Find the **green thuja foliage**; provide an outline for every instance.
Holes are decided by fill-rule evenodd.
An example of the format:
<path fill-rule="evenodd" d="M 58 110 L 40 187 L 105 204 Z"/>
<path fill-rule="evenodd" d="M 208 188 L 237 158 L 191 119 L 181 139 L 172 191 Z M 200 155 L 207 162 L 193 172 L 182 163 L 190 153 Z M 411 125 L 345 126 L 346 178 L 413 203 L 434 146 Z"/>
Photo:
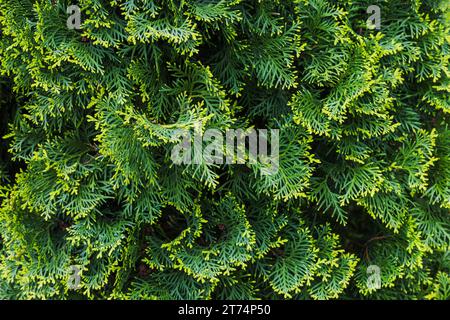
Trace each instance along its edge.
<path fill-rule="evenodd" d="M 0 156 L 0 299 L 450 299 L 450 127 L 450 14 L 449 1 L 429 0 L 85 0 L 0 0 L 0 69 L 5 80 L 0 80 Z M 200 121 L 203 129 L 279 129 L 279 168 L 274 174 L 263 174 L 259 164 L 174 164 L 170 154 L 179 141 L 178 130 L 194 130 Z M 373 4 L 381 7 L 381 29 L 369 28 L 367 8 Z M 81 29 L 67 28 L 69 5 L 81 7 Z M 371 285 L 373 267 L 379 269 L 380 285 Z"/>
<path fill-rule="evenodd" d="M 12 97 L 8 83 L 4 78 L 0 78 L 0 104 L 2 115 L 0 125 L 0 134 L 2 135 L 6 134 L 8 123 L 10 116 L 10 112 L 12 105 Z M 7 168 L 8 164 L 10 164 L 9 159 L 7 152 L 7 142 L 2 140 L 0 144 L 0 155 L 1 153 L 0 162 L 0 186 L 8 182 L 9 178 L 9 174 Z"/>

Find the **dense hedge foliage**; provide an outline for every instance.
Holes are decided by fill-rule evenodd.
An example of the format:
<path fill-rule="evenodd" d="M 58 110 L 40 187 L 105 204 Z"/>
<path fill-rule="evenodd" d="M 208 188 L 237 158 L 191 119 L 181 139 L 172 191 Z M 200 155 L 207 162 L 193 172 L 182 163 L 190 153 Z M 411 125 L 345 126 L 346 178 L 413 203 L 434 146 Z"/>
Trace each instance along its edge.
<path fill-rule="evenodd" d="M 315 0 L 91 0 L 0 0 L 1 117 L 0 172 L 0 299 L 57 299 L 61 298 L 120 299 L 448 299 L 450 295 L 450 155 L 449 6 L 447 0 L 387 0 L 381 1 Z M 279 129 L 279 171 L 265 176 L 258 165 L 173 164 L 170 153 L 179 141 L 173 138 L 177 129 L 192 129 L 200 121 L 205 129 L 227 130 L 240 128 Z M 81 30 L 67 28 L 68 5 L 79 5 L 82 13 Z M 367 28 L 368 6 L 377 4 L 381 10 L 381 30 Z M 369 265 L 380 269 L 381 287 L 369 285 Z M 81 282 L 73 287 L 73 276 L 81 276 Z"/>

